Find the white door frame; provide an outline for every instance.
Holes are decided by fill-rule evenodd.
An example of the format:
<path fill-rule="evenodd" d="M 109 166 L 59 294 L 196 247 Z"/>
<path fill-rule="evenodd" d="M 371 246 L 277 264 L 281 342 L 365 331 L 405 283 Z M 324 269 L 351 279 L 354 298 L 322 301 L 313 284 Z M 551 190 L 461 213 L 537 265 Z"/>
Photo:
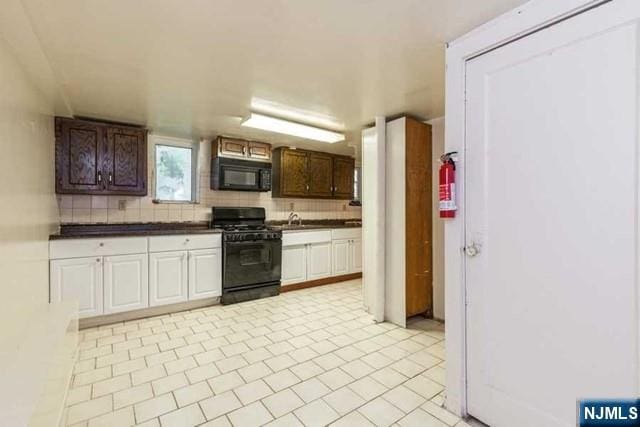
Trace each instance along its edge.
<path fill-rule="evenodd" d="M 446 103 L 445 152 L 458 151 L 459 159 L 456 172 L 458 214 L 454 220 L 445 220 L 445 266 L 446 358 L 447 362 L 446 379 L 447 400 L 446 405 L 449 410 L 461 416 L 467 415 L 466 398 L 466 317 L 465 302 L 466 298 L 465 277 L 465 260 L 463 253 L 465 234 L 465 187 L 465 85 L 466 61 L 472 58 L 590 8 L 610 0 L 533 0 L 520 7 L 506 13 L 448 44 L 446 51 Z"/>

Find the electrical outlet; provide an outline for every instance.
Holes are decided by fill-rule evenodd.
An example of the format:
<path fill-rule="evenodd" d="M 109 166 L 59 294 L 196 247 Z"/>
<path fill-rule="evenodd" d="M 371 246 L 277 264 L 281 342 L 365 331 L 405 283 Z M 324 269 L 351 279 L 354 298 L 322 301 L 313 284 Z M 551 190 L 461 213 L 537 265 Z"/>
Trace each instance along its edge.
<path fill-rule="evenodd" d="M 294 211 L 295 209 L 295 203 L 293 202 L 292 201 L 289 205 L 290 211 Z"/>
<path fill-rule="evenodd" d="M 122 211 L 126 210 L 126 200 L 118 200 L 118 210 Z"/>
<path fill-rule="evenodd" d="M 347 204 L 343 204 L 342 206 L 342 210 L 345 211 L 347 210 Z"/>

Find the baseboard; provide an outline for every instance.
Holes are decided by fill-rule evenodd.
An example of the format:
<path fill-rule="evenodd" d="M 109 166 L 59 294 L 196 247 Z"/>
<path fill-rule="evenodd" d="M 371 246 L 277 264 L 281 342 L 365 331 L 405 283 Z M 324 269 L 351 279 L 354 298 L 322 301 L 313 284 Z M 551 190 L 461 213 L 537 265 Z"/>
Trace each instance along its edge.
<path fill-rule="evenodd" d="M 144 318 L 182 311 L 190 310 L 214 305 L 220 302 L 220 297 L 215 297 L 166 305 L 137 310 L 85 318 L 79 320 L 79 328 L 84 329 L 88 328 Z"/>
<path fill-rule="evenodd" d="M 287 285 L 283 285 L 280 292 L 285 292 L 309 288 L 331 284 L 337 283 L 345 281 L 357 279 L 362 277 L 362 272 L 330 277 L 315 280 L 303 282 Z"/>

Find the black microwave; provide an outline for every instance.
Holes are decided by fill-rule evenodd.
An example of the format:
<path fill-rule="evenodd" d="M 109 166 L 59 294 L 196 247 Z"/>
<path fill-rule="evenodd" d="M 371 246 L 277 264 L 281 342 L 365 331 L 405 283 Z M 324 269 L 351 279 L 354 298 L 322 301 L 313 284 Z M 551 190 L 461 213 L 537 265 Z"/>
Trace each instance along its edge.
<path fill-rule="evenodd" d="M 260 191 L 265 192 L 271 190 L 271 163 L 236 159 L 221 157 L 216 157 L 212 159 L 211 176 L 211 188 L 215 190 L 254 191 Z"/>

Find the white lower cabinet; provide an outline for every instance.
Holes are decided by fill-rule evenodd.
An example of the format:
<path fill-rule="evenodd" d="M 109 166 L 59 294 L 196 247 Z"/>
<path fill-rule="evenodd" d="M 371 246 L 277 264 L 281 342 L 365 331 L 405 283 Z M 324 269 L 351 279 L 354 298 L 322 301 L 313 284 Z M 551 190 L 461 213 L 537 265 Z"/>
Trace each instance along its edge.
<path fill-rule="evenodd" d="M 103 314 L 103 274 L 102 257 L 85 257 L 80 258 L 52 260 L 50 264 L 50 296 L 51 302 L 71 301 L 76 300 L 79 305 L 79 317 L 83 318 Z"/>
<path fill-rule="evenodd" d="M 307 280 L 314 280 L 332 276 L 332 243 L 330 242 L 318 243 L 314 243 L 307 245 L 308 255 L 307 260 Z"/>
<path fill-rule="evenodd" d="M 146 253 L 143 254 L 107 256 L 103 258 L 104 280 L 104 314 L 114 313 L 145 308 L 149 306 L 148 291 L 148 257 Z"/>
<path fill-rule="evenodd" d="M 216 233 L 139 237 L 117 237 L 105 239 L 65 239 L 53 240 L 49 242 L 50 262 L 50 302 L 74 300 L 79 301 L 79 316 L 83 318 L 142 309 L 150 307 L 220 296 L 222 288 L 222 260 L 221 235 Z"/>
<path fill-rule="evenodd" d="M 282 286 L 330 277 L 362 272 L 362 255 L 361 228 L 342 228 L 341 229 L 301 232 L 283 233 L 282 271 Z"/>
<path fill-rule="evenodd" d="M 282 248 L 281 277 L 281 281 L 282 285 L 303 282 L 307 280 L 307 245 L 303 244 L 301 245 L 287 246 Z"/>
<path fill-rule="evenodd" d="M 188 256 L 188 300 L 221 296 L 222 285 L 221 282 L 222 250 L 219 248 L 215 249 L 210 249 L 189 251 Z"/>
<path fill-rule="evenodd" d="M 360 237 L 355 239 L 348 239 L 334 240 L 332 244 L 333 246 L 333 275 L 342 275 L 356 273 L 362 271 L 362 245 Z"/>
<path fill-rule="evenodd" d="M 350 256 L 350 262 L 351 272 L 355 273 L 362 271 L 362 238 L 358 238 L 351 241 Z"/>
<path fill-rule="evenodd" d="M 149 253 L 149 306 L 155 306 L 183 302 L 188 300 L 188 270 L 187 251 L 174 251 L 170 252 Z"/>
<path fill-rule="evenodd" d="M 282 250 L 282 264 L 281 283 L 285 286 L 291 284 L 303 282 L 328 277 L 332 275 L 332 245 L 330 241 L 327 242 L 314 243 L 284 246 Z"/>
<path fill-rule="evenodd" d="M 335 240 L 332 242 L 333 256 L 333 275 L 340 275 L 349 274 L 350 270 L 351 247 L 350 240 Z"/>

